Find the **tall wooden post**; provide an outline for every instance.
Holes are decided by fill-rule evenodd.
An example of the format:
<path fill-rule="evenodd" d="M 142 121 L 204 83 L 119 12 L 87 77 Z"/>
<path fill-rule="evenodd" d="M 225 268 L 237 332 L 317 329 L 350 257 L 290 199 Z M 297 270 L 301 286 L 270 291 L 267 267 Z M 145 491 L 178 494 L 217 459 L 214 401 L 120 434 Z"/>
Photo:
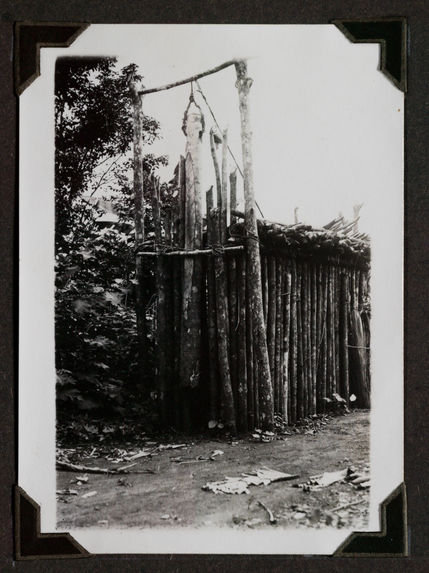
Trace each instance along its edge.
<path fill-rule="evenodd" d="M 237 210 L 237 174 L 236 170 L 231 172 L 229 177 L 230 181 L 230 224 L 231 226 L 235 224 L 237 220 L 236 214 L 234 214 Z"/>
<path fill-rule="evenodd" d="M 183 290 L 183 298 L 181 340 L 180 379 L 182 388 L 193 388 L 197 386 L 200 379 L 201 325 L 202 280 L 203 278 L 202 261 L 197 257 L 184 257 L 182 282 Z M 202 247 L 202 203 L 200 173 L 200 158 L 204 121 L 202 113 L 191 97 L 185 116 L 184 129 L 186 135 L 185 180 L 186 191 L 185 212 L 185 250 L 198 249 Z M 186 430 L 190 424 L 189 397 L 186 392 L 184 396 L 184 424 Z"/>
<path fill-rule="evenodd" d="M 220 224 L 220 234 L 221 244 L 225 244 L 227 240 L 227 213 L 228 191 L 228 165 L 227 161 L 228 153 L 228 133 L 226 129 L 222 132 L 222 166 L 221 201 Z"/>
<path fill-rule="evenodd" d="M 143 116 L 142 97 L 139 93 L 134 79 L 131 76 L 129 84 L 133 108 L 133 183 L 134 205 L 135 237 L 135 245 L 137 249 L 145 241 L 145 228 L 144 221 L 145 211 L 144 188 L 143 165 Z M 144 364 L 146 351 L 146 328 L 144 290 L 144 275 L 142 257 L 138 254 L 136 257 L 136 278 L 137 282 L 136 301 L 136 314 L 138 341 L 138 346 L 139 378 L 141 383 L 145 370 Z"/>
<path fill-rule="evenodd" d="M 247 259 L 247 268 L 254 341 L 254 350 L 257 359 L 258 369 L 259 403 L 261 425 L 267 429 L 272 429 L 274 422 L 274 414 L 273 393 L 270 373 L 265 324 L 263 312 L 261 266 L 259 243 L 255 205 L 252 156 L 252 135 L 250 123 L 248 96 L 252 81 L 247 75 L 247 63 L 241 59 L 235 63 L 237 78 L 236 86 L 238 90 L 241 125 L 242 153 L 243 158 L 245 213 L 245 227 L 247 243 L 246 253 Z"/>

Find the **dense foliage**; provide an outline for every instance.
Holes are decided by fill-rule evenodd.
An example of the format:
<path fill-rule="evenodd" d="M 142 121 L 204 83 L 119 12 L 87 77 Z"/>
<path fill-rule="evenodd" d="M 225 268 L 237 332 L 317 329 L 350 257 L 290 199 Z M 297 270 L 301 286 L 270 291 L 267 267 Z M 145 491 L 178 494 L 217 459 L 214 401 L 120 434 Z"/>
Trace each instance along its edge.
<path fill-rule="evenodd" d="M 56 123 L 56 341 L 57 388 L 58 422 L 78 413 L 88 417 L 142 414 L 142 389 L 137 376 L 137 351 L 135 305 L 134 219 L 132 185 L 132 114 L 128 83 L 130 73 L 140 81 L 135 64 L 118 71 L 115 59 L 97 58 L 61 58 L 57 60 L 55 101 Z M 159 123 L 146 115 L 144 119 L 144 139 L 147 146 L 159 136 Z M 145 163 L 145 188 L 150 194 L 148 171 L 166 159 L 149 155 Z M 114 217 L 106 220 L 106 205 L 113 209 Z M 147 224 L 150 230 L 150 213 Z"/>

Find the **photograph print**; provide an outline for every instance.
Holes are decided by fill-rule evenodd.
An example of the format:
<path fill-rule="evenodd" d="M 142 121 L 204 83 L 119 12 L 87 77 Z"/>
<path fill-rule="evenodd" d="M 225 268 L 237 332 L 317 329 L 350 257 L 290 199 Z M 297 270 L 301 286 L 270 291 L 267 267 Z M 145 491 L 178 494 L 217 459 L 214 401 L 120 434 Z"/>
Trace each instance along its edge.
<path fill-rule="evenodd" d="M 68 532 L 91 553 L 333 553 L 352 532 L 380 530 L 379 505 L 402 480 L 402 250 L 403 94 L 379 69 L 379 44 L 354 44 L 334 25 L 307 26 L 167 25 L 91 25 L 70 47 L 41 50 L 41 75 L 21 96 L 22 132 L 38 140 L 37 122 L 49 121 L 52 142 L 40 152 L 42 168 L 32 178 L 34 158 L 25 144 L 21 152 L 23 218 L 30 223 L 21 233 L 22 265 L 32 257 L 32 248 L 48 247 L 34 288 L 43 290 L 48 323 L 37 343 L 49 360 L 32 372 L 20 369 L 20 484 L 41 503 L 42 529 Z M 24 415 L 39 397 L 30 386 L 30 374 L 43 388 L 46 416 L 35 431 Z M 34 332 L 38 320 L 29 303 L 23 331 Z M 30 185 L 44 186 L 44 200 L 36 205 L 30 196 Z M 21 361 L 29 349 L 21 340 Z M 22 288 L 21 302 L 31 296 Z M 34 233 L 43 240 L 34 247 Z"/>

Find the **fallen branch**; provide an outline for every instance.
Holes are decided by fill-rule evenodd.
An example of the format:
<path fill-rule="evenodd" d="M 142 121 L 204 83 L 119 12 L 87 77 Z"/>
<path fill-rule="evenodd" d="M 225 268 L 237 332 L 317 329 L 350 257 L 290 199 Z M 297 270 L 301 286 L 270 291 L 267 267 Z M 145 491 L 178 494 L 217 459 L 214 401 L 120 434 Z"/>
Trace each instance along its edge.
<path fill-rule="evenodd" d="M 274 516 L 271 510 L 262 502 L 258 500 L 258 504 L 264 509 L 265 509 L 268 514 L 270 523 L 273 524 L 277 523 L 277 519 Z"/>
<path fill-rule="evenodd" d="M 332 512 L 336 512 L 341 510 L 349 508 L 349 507 L 357 505 L 362 503 L 367 500 L 365 499 L 361 499 L 350 503 L 338 506 L 333 509 Z"/>
<path fill-rule="evenodd" d="M 136 464 L 133 464 L 119 468 L 115 468 L 111 469 L 107 468 L 93 467 L 75 464 L 65 461 L 57 461 L 56 464 L 57 469 L 64 471 L 77 472 L 81 472 L 98 474 L 113 475 L 118 474 L 141 473 L 154 473 L 154 471 L 147 469 L 139 471 L 130 472 L 128 469 Z"/>

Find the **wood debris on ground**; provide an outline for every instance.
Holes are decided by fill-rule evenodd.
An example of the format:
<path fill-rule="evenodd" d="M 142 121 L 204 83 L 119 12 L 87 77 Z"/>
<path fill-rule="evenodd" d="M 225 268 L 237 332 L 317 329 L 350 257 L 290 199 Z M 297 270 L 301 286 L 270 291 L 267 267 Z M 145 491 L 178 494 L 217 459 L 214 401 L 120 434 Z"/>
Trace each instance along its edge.
<path fill-rule="evenodd" d="M 117 474 L 126 474 L 131 473 L 130 468 L 136 465 L 132 464 L 119 468 L 108 468 L 94 467 L 86 466 L 78 464 L 74 464 L 67 461 L 61 461 L 57 460 L 56 465 L 58 470 L 76 472 L 82 472 L 98 474 L 114 475 Z M 143 470 L 134 470 L 132 473 L 154 473 L 154 470 L 145 469 Z"/>
<path fill-rule="evenodd" d="M 259 500 L 258 499 L 258 503 L 267 513 L 269 518 L 269 522 L 272 524 L 276 524 L 277 522 L 277 520 L 273 513 L 264 503 Z"/>
<path fill-rule="evenodd" d="M 78 485 L 86 484 L 88 481 L 88 476 L 84 475 L 82 476 L 76 476 L 76 477 L 71 479 L 70 482 L 71 483 L 75 483 Z"/>
<path fill-rule="evenodd" d="M 340 481 L 344 480 L 351 472 L 350 468 L 346 468 L 346 469 L 338 471 L 332 472 L 325 472 L 321 474 L 310 477 L 306 482 L 300 484 L 296 484 L 296 487 L 302 488 L 304 492 L 305 491 L 312 491 L 320 489 L 328 486 Z"/>
<path fill-rule="evenodd" d="M 347 481 L 358 489 L 369 489 L 371 484 L 370 477 L 369 468 L 364 468 L 363 472 L 353 472 L 347 477 Z"/>
<path fill-rule="evenodd" d="M 261 468 L 249 473 L 244 473 L 238 477 L 227 477 L 223 480 L 215 482 L 208 482 L 201 488 L 206 491 L 211 491 L 216 494 L 219 493 L 236 494 L 249 493 L 248 486 L 253 485 L 257 486 L 262 485 L 268 485 L 273 482 L 290 480 L 298 478 L 298 475 L 289 474 L 266 468 Z"/>
<path fill-rule="evenodd" d="M 269 431 L 263 431 L 259 429 L 255 429 L 253 433 L 251 434 L 252 440 L 253 441 L 268 443 L 273 441 L 276 437 L 276 433 Z"/>
<path fill-rule="evenodd" d="M 57 452 L 56 456 L 58 469 L 67 470 L 67 465 L 70 465 L 69 471 L 79 471 L 71 468 L 71 466 L 78 466 L 77 460 L 85 458 L 103 458 L 107 461 L 113 464 L 118 464 L 147 458 L 148 460 L 166 450 L 173 450 L 181 448 L 186 448 L 193 445 L 193 442 L 176 444 L 172 443 L 163 444 L 158 442 L 150 441 L 146 440 L 143 448 L 137 449 L 128 449 L 113 447 L 109 447 L 105 445 L 98 447 L 93 447 L 91 450 L 78 448 L 57 448 Z M 90 473 L 107 473 L 104 471 L 98 472 L 93 468 Z M 116 470 L 113 469 L 108 472 Z"/>
<path fill-rule="evenodd" d="M 195 458 L 189 457 L 185 457 L 179 456 L 170 458 L 170 461 L 180 464 L 195 463 L 199 462 L 212 461 L 216 461 L 216 458 L 224 454 L 223 450 L 213 450 L 209 456 L 204 456 L 200 455 Z"/>
<path fill-rule="evenodd" d="M 331 472 L 325 472 L 321 474 L 310 477 L 306 482 L 295 485 L 307 492 L 310 491 L 314 491 L 329 486 L 337 482 L 342 481 L 350 483 L 358 488 L 356 489 L 366 489 L 370 487 L 370 476 L 368 468 L 359 473 L 352 467 L 345 468 L 347 469 Z"/>
<path fill-rule="evenodd" d="M 58 495 L 78 495 L 78 492 L 79 491 L 68 488 L 67 489 L 57 490 L 56 493 Z"/>
<path fill-rule="evenodd" d="M 98 492 L 96 490 L 92 490 L 92 491 L 87 492 L 80 497 L 84 499 L 97 495 Z"/>

